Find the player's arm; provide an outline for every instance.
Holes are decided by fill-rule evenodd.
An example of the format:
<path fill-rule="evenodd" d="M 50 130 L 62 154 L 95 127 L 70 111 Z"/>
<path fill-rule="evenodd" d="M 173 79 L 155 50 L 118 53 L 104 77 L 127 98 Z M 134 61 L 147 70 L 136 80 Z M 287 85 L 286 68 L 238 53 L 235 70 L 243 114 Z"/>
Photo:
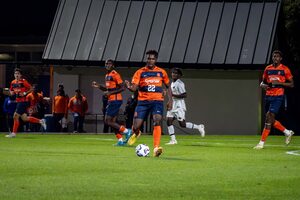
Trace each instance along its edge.
<path fill-rule="evenodd" d="M 170 83 L 166 84 L 165 85 L 165 86 L 167 89 L 168 102 L 167 105 L 167 110 L 171 110 L 172 109 L 173 101 L 172 97 L 172 93 L 170 85 Z"/>
<path fill-rule="evenodd" d="M 172 94 L 173 97 L 178 98 L 186 98 L 187 96 L 187 94 L 185 93 L 181 93 L 183 94 Z"/>
<path fill-rule="evenodd" d="M 112 91 L 109 91 L 105 92 L 105 95 L 109 96 L 110 95 L 117 94 L 123 92 L 125 89 L 125 87 L 123 83 L 122 84 L 118 84 L 116 87 L 118 88 Z"/>
<path fill-rule="evenodd" d="M 92 82 L 92 87 L 97 88 L 98 88 L 103 91 L 107 91 L 107 89 L 104 85 L 100 84 L 95 81 Z"/>
<path fill-rule="evenodd" d="M 13 90 L 12 92 L 9 88 L 3 88 L 2 92 L 4 93 L 2 94 L 9 96 L 13 96 L 15 94 Z"/>
<path fill-rule="evenodd" d="M 285 82 L 273 81 L 272 80 L 272 85 L 275 86 L 281 86 L 285 87 L 292 88 L 294 87 L 294 83 L 293 78 L 290 79 Z"/>
<path fill-rule="evenodd" d="M 133 92 L 137 91 L 138 87 L 138 85 L 130 83 L 128 80 L 125 80 L 125 84 L 126 88 L 132 92 Z"/>

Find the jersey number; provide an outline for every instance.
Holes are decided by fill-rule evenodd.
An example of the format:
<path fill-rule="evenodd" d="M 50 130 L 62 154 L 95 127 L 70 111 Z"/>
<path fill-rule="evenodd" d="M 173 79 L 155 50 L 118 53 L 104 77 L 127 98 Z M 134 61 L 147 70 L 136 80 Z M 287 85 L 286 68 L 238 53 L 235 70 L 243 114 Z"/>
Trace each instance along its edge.
<path fill-rule="evenodd" d="M 148 92 L 155 92 L 155 85 L 148 85 Z"/>

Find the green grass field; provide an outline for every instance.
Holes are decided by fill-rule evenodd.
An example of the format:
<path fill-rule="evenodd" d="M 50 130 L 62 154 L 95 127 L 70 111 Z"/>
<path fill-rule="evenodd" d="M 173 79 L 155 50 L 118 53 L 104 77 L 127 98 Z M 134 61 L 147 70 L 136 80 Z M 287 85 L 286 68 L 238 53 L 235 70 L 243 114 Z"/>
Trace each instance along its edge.
<path fill-rule="evenodd" d="M 152 157 L 152 136 L 142 135 L 136 144 L 143 143 L 148 144 L 151 149 L 151 156 L 146 158 L 136 156 L 134 147 L 114 147 L 115 139 L 113 135 L 54 135 L 20 134 L 14 139 L 6 138 L 1 133 L 0 138 L 0 200 L 34 200 L 39 199 L 66 200 L 123 199 L 257 199 L 300 199 L 300 137 L 294 137 L 290 146 L 284 146 L 284 136 L 269 136 L 265 149 L 261 150 L 253 150 L 252 148 L 259 140 L 259 136 L 208 136 L 202 139 L 198 136 L 176 136 L 179 144 L 174 146 L 161 145 L 165 148 L 163 155 L 159 158 Z M 169 136 L 162 136 L 162 145 L 169 140 Z M 286 153 L 292 152 L 293 156 Z"/>

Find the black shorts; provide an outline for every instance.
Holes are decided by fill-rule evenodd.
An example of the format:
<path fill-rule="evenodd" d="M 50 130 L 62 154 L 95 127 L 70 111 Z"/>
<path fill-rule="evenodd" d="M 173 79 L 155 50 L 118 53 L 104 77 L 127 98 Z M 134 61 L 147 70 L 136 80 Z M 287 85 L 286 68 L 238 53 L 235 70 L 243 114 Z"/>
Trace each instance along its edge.
<path fill-rule="evenodd" d="M 29 106 L 29 102 L 17 102 L 16 109 L 16 111 L 15 112 L 20 115 L 25 114 L 23 113 L 27 113 L 27 107 Z"/>

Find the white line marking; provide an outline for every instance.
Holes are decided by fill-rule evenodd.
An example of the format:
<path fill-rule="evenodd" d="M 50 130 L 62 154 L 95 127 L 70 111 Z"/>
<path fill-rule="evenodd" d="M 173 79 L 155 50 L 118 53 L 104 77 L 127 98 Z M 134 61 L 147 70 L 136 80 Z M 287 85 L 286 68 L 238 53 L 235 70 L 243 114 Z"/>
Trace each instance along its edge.
<path fill-rule="evenodd" d="M 113 139 L 109 139 L 97 138 L 83 138 L 89 140 L 94 140 L 107 141 L 113 141 Z"/>
<path fill-rule="evenodd" d="M 287 151 L 286 154 L 291 155 L 300 156 L 300 150 L 297 150 L 293 151 Z"/>

